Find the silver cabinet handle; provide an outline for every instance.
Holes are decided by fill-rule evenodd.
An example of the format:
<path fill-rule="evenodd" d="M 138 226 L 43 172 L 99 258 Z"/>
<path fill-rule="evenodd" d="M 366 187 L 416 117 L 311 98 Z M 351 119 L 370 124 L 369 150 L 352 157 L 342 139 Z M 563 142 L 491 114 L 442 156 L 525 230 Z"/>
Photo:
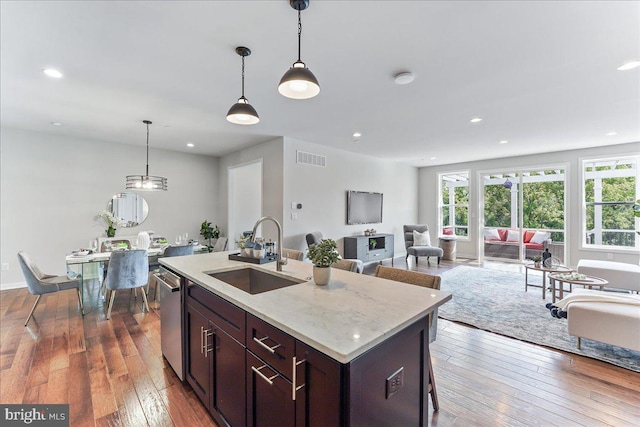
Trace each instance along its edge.
<path fill-rule="evenodd" d="M 209 349 L 208 337 L 212 336 L 213 335 L 213 331 L 209 329 L 205 329 L 201 325 L 201 355 L 202 353 L 207 357 L 208 357 L 208 353 L 212 351 L 214 349 L 210 348 Z"/>
<path fill-rule="evenodd" d="M 280 375 L 276 373 L 276 374 L 270 377 L 267 377 L 260 371 L 268 365 L 264 365 L 256 369 L 254 366 L 251 367 L 252 371 L 253 371 L 265 380 L 269 385 L 273 385 L 273 379 L 277 378 Z"/>
<path fill-rule="evenodd" d="M 301 364 L 306 362 L 306 358 L 300 361 L 296 361 L 297 358 L 294 356 L 292 359 L 292 400 L 295 401 L 296 399 L 296 392 L 305 386 L 305 384 L 303 384 L 299 386 L 297 386 L 297 371 L 296 367 L 300 365 Z"/>
<path fill-rule="evenodd" d="M 272 354 L 275 354 L 275 349 L 279 348 L 282 345 L 278 344 L 272 347 L 270 347 L 262 342 L 270 337 L 266 336 L 260 339 L 253 337 L 253 341 L 254 341 Z"/>

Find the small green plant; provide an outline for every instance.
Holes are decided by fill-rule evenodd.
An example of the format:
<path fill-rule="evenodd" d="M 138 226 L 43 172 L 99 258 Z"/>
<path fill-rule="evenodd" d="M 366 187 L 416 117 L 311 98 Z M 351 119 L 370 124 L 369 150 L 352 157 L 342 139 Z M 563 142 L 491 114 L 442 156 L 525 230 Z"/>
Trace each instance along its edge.
<path fill-rule="evenodd" d="M 250 237 L 243 234 L 241 234 L 236 242 L 236 243 L 240 249 L 245 249 L 247 244 L 248 241 L 249 243 Z"/>
<path fill-rule="evenodd" d="M 220 236 L 220 228 L 216 225 L 212 228 L 211 223 L 205 220 L 201 225 L 200 234 L 206 239 L 208 239 L 208 243 L 207 247 L 210 253 L 212 249 L 211 239 L 218 239 Z"/>
<path fill-rule="evenodd" d="M 375 239 L 370 239 L 369 241 L 369 245 L 370 249 L 375 249 L 377 245 L 377 240 Z"/>
<path fill-rule="evenodd" d="M 331 239 L 323 239 L 317 244 L 310 246 L 308 250 L 308 258 L 313 264 L 319 267 L 328 267 L 332 264 L 340 259 L 340 256 L 337 250 L 337 245 L 335 241 Z"/>
<path fill-rule="evenodd" d="M 531 256 L 533 257 L 529 257 L 529 259 L 535 262 L 540 262 L 542 261 L 542 257 L 540 256 Z"/>

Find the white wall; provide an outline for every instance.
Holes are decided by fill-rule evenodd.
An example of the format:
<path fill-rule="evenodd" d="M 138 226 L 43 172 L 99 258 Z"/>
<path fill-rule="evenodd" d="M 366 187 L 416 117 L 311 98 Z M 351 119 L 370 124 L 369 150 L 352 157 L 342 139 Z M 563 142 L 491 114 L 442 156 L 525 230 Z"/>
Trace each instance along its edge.
<path fill-rule="evenodd" d="M 324 237 L 336 240 L 342 254 L 343 236 L 362 235 L 365 229 L 375 228 L 378 232 L 395 234 L 395 254 L 400 255 L 405 253 L 402 226 L 406 224 L 415 223 L 418 217 L 418 169 L 407 165 L 374 158 L 285 137 L 284 142 L 284 214 L 285 246 L 292 249 L 307 250 L 305 235 L 313 231 L 321 231 Z M 379 192 L 383 193 L 383 223 L 363 225 L 346 225 L 346 194 L 348 190 Z M 296 163 L 296 150 L 327 156 L 327 164 L 326 168 Z M 301 210 L 291 210 L 291 202 L 300 202 L 303 206 Z M 297 220 L 291 220 L 291 213 L 297 213 Z"/>
<path fill-rule="evenodd" d="M 261 160 L 235 167 L 228 168 L 229 213 L 228 224 L 229 235 L 235 237 L 229 240 L 228 249 L 237 249 L 235 241 L 243 232 L 252 230 L 257 218 L 262 217 L 262 191 L 263 165 Z M 259 228 L 256 233 L 261 232 L 261 228 Z"/>
<path fill-rule="evenodd" d="M 144 173 L 146 158 L 145 147 L 74 139 L 20 130 L 3 128 L 0 132 L 1 181 L 0 192 L 0 257 L 2 263 L 9 263 L 9 271 L 2 271 L 0 285 L 2 289 L 24 284 L 24 279 L 17 261 L 17 251 L 26 250 L 43 272 L 51 274 L 64 274 L 66 270 L 64 258 L 72 250 L 87 246 L 89 240 L 105 235 L 104 228 L 94 217 L 104 209 L 113 195 L 124 190 L 126 175 Z M 150 173 L 167 177 L 169 191 L 165 192 L 140 192 L 148 202 L 150 212 L 147 220 L 139 226 L 127 229 L 118 229 L 116 235 L 135 235 L 142 230 L 152 230 L 167 237 L 171 241 L 179 234 L 187 232 L 191 238 L 199 238 L 200 224 L 206 219 L 214 223 L 220 222 L 218 214 L 218 158 L 189 154 L 150 148 Z"/>
<path fill-rule="evenodd" d="M 469 213 L 470 229 L 470 240 L 457 242 L 458 257 L 478 258 L 480 241 L 478 234 L 478 220 L 480 213 L 478 186 L 478 171 L 513 169 L 562 164 L 567 164 L 567 207 L 568 211 L 566 221 L 567 233 L 566 238 L 568 265 L 575 266 L 580 259 L 607 259 L 607 253 L 613 253 L 613 261 L 638 264 L 640 256 L 637 252 L 608 250 L 580 249 L 582 232 L 580 214 L 581 200 L 580 159 L 586 157 L 635 154 L 640 153 L 640 142 L 580 150 L 572 150 L 550 153 L 488 160 L 440 166 L 421 168 L 419 172 L 419 218 L 421 223 L 427 223 L 432 230 L 437 230 L 438 182 L 438 173 L 470 170 L 470 209 Z"/>
<path fill-rule="evenodd" d="M 276 138 L 270 141 L 229 154 L 220 158 L 219 169 L 219 198 L 220 226 L 225 236 L 228 229 L 228 169 L 262 159 L 262 215 L 275 217 L 282 225 L 283 205 L 283 138 Z M 265 238 L 271 238 L 275 241 L 277 235 L 275 226 L 270 223 L 263 223 L 262 234 Z M 234 247 L 233 243 L 239 236 L 230 236 L 229 248 Z M 259 218 L 256 217 L 251 225 L 251 229 Z M 252 197 L 248 193 L 247 197 Z"/>

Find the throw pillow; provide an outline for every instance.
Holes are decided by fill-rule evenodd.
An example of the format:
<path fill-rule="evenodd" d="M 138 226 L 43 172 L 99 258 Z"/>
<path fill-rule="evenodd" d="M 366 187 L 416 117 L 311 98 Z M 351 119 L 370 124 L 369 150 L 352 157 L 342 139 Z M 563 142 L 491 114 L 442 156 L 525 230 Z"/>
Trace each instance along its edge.
<path fill-rule="evenodd" d="M 516 230 L 508 230 L 507 235 L 506 241 L 511 242 L 518 242 L 520 239 L 520 232 Z"/>
<path fill-rule="evenodd" d="M 484 236 L 485 240 L 501 240 L 500 236 L 497 229 L 485 229 L 484 232 Z"/>
<path fill-rule="evenodd" d="M 547 240 L 550 238 L 550 232 L 536 231 L 536 232 L 532 238 L 531 237 L 530 243 L 538 244 L 542 244 Z"/>
<path fill-rule="evenodd" d="M 431 242 L 429 232 L 427 231 L 421 233 L 415 230 L 413 230 L 413 242 L 414 246 L 431 246 Z"/>
<path fill-rule="evenodd" d="M 525 243 L 529 243 L 532 237 L 534 236 L 535 232 L 534 230 L 526 230 L 524 233 L 524 237 L 523 242 Z"/>

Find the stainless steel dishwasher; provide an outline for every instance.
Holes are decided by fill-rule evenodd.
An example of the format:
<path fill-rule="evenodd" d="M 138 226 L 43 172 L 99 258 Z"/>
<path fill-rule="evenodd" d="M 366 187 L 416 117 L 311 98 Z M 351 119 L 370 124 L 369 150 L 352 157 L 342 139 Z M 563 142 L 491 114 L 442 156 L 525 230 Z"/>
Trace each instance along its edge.
<path fill-rule="evenodd" d="M 161 266 L 159 272 L 155 274 L 157 284 L 160 288 L 161 341 L 161 347 L 162 353 L 174 370 L 181 381 L 184 381 L 183 349 L 182 330 L 181 326 L 182 322 L 181 307 L 181 278 L 170 271 Z"/>

